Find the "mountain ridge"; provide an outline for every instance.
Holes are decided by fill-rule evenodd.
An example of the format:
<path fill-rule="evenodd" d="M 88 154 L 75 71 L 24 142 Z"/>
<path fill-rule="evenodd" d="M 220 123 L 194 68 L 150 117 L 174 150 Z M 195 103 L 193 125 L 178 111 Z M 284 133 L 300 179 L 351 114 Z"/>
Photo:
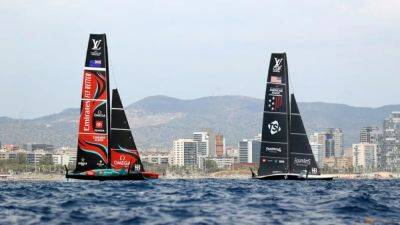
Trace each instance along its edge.
<path fill-rule="evenodd" d="M 127 114 L 136 141 L 138 146 L 145 149 L 154 148 L 160 148 L 167 149 L 171 148 L 173 140 L 179 138 L 188 138 L 192 137 L 192 132 L 210 128 L 225 135 L 228 146 L 235 146 L 239 140 L 246 138 L 252 138 L 261 132 L 263 107 L 263 100 L 245 96 L 236 95 L 210 96 L 194 99 L 185 100 L 162 95 L 147 97 L 126 106 Z M 359 131 L 364 126 L 381 126 L 385 117 L 392 111 L 400 111 L 400 105 L 387 105 L 375 108 L 371 107 L 358 107 L 337 103 L 313 102 L 300 102 L 299 106 L 308 133 L 324 130 L 331 127 L 343 129 L 346 147 L 358 141 Z M 5 143 L 13 143 L 17 144 L 28 143 L 47 143 L 59 146 L 76 146 L 77 127 L 79 116 L 79 108 L 67 108 L 59 112 L 32 119 L 15 119 L 7 117 L 0 117 L 0 142 Z"/>

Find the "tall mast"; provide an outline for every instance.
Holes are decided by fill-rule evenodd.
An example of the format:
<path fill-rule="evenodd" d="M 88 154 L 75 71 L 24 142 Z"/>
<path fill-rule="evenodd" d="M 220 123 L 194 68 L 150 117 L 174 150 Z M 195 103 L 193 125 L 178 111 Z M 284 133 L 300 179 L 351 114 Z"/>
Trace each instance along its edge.
<path fill-rule="evenodd" d="M 111 122 L 112 124 L 111 117 L 111 112 L 110 107 L 111 109 L 110 98 L 110 86 L 109 77 L 110 75 L 108 53 L 108 49 L 106 37 L 106 34 L 104 34 L 104 38 L 105 54 L 105 66 L 106 70 L 107 88 L 107 113 L 108 121 L 107 126 L 108 140 L 108 163 L 107 167 L 110 168 L 111 168 L 111 150 L 110 146 Z"/>
<path fill-rule="evenodd" d="M 291 148 L 289 147 L 291 146 L 290 139 L 291 121 L 291 110 L 290 97 L 289 76 L 288 69 L 287 58 L 286 53 L 283 53 L 284 63 L 284 69 L 286 84 L 286 97 L 287 95 L 286 107 L 288 126 L 287 133 L 288 141 L 287 148 L 288 146 L 287 157 L 288 167 L 287 171 L 290 173 L 291 172 L 290 153 Z"/>

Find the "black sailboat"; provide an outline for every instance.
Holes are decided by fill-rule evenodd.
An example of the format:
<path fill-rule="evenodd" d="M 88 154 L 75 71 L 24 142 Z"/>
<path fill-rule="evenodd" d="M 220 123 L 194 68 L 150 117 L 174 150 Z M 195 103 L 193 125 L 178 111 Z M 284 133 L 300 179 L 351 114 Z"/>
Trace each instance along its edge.
<path fill-rule="evenodd" d="M 70 173 L 67 168 L 66 178 L 71 178 L 89 180 L 131 180 L 158 179 L 158 173 L 146 172 L 144 169 L 129 126 L 118 90 L 114 89 L 112 95 L 112 103 L 110 108 L 110 99 L 108 53 L 106 38 L 106 34 L 91 34 L 89 40 L 83 77 L 82 95 L 79 126 L 78 137 L 78 144 L 76 168 Z"/>
<path fill-rule="evenodd" d="M 258 174 L 252 173 L 253 179 L 272 180 L 332 180 L 334 177 L 321 175 L 320 171 L 314 157 L 294 95 L 294 94 L 289 95 L 289 80 L 286 53 L 273 53 L 271 56 L 267 82 L 263 119 L 262 136 L 260 154 L 260 162 Z"/>

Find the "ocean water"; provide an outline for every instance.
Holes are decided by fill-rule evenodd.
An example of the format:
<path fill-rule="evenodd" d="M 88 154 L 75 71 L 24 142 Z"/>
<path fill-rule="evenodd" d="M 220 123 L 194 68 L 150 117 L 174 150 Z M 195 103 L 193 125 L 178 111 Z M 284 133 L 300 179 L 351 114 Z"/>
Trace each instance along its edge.
<path fill-rule="evenodd" d="M 312 181 L 266 181 L 250 180 L 200 179 L 198 180 L 168 180 L 109 182 L 79 182 L 75 181 L 55 182 L 0 182 L 0 224 L 156 224 L 336 224 L 400 224 L 400 180 L 337 180 L 332 182 Z"/>

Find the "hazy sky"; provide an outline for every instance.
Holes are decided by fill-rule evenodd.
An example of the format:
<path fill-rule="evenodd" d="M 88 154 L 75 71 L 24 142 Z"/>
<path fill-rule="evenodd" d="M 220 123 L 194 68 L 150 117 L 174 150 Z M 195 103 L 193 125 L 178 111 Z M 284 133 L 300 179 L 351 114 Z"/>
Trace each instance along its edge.
<path fill-rule="evenodd" d="M 118 86 L 125 105 L 148 96 L 161 94 L 184 99 L 189 99 L 213 95 L 243 95 L 260 98 L 264 98 L 266 77 L 270 53 L 287 51 L 292 86 L 298 100 L 303 102 L 320 101 L 374 107 L 389 104 L 400 104 L 400 1 L 395 0 L 353 1 L 326 0 L 294 1 L 290 0 L 264 1 L 235 0 L 167 1 L 84 1 L 62 0 L 34 1 L 2 0 L 0 7 L 0 48 L 1 52 L 0 91 L 1 100 L 0 115 L 18 118 L 31 118 L 58 112 L 66 108 L 79 107 L 83 67 L 89 33 L 106 33 L 108 41 L 112 84 Z"/>

